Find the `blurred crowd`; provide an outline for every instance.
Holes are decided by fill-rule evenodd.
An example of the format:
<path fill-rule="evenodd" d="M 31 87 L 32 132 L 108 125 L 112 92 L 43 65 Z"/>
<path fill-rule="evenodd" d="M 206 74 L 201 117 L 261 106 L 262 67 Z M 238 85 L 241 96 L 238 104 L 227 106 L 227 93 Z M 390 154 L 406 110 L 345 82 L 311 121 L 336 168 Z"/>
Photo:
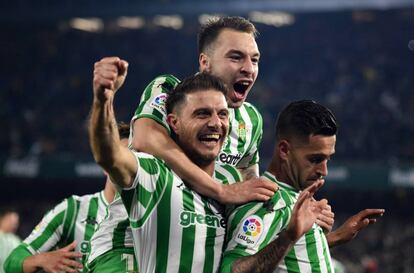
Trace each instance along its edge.
<path fill-rule="evenodd" d="M 297 14 L 293 25 L 277 28 L 257 23 L 260 34 L 258 41 L 262 55 L 259 78 L 248 100 L 258 107 L 264 118 L 264 135 L 262 147 L 272 147 L 276 114 L 285 104 L 293 99 L 309 98 L 318 100 L 333 109 L 339 119 L 340 129 L 336 158 L 372 160 L 387 162 L 391 160 L 409 160 L 414 158 L 414 143 L 410 140 L 414 130 L 414 77 L 414 52 L 408 48 L 414 26 L 414 10 L 396 10 L 392 11 L 340 12 L 313 14 Z M 1 29 L 1 36 L 8 38 L 1 41 L 1 57 L 3 64 L 0 69 L 0 111 L 4 132 L 0 137 L 1 157 L 14 158 L 47 156 L 73 159 L 90 157 L 85 126 L 91 99 L 91 84 L 93 63 L 102 57 L 116 55 L 122 57 L 130 62 L 128 79 L 116 102 L 119 120 L 130 120 L 144 86 L 157 74 L 171 73 L 181 78 L 197 71 L 195 35 L 198 25 L 196 19 L 187 18 L 182 29 L 178 30 L 158 27 L 130 30 L 107 27 L 101 33 L 90 33 L 71 29 L 63 24 L 14 24 Z M 271 153 L 271 149 L 262 149 L 261 154 L 265 162 Z"/>

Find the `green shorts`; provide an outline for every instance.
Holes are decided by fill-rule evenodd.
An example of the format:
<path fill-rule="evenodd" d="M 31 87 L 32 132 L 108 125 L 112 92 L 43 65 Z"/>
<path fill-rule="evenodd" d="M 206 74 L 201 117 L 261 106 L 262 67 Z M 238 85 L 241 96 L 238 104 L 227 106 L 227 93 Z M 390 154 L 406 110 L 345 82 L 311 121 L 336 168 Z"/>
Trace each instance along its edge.
<path fill-rule="evenodd" d="M 124 250 L 113 250 L 106 253 L 96 258 L 92 263 L 88 265 L 89 273 L 138 273 L 138 268 L 133 249 L 128 249 L 128 251 Z"/>

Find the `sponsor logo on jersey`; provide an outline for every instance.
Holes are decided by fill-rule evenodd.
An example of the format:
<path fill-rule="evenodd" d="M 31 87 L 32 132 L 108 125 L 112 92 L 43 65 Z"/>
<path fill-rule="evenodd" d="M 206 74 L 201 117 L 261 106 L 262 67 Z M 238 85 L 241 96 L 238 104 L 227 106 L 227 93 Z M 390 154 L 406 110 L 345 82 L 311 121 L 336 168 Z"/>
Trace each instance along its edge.
<path fill-rule="evenodd" d="M 219 217 L 212 215 L 207 215 L 201 214 L 191 211 L 181 211 L 180 216 L 180 223 L 183 227 L 187 227 L 191 225 L 198 225 L 196 224 L 204 225 L 215 228 L 224 228 L 226 227 L 226 223 L 224 218 Z"/>
<path fill-rule="evenodd" d="M 167 98 L 167 94 L 163 93 L 154 98 L 150 105 L 151 107 L 160 111 L 165 114 L 166 114 L 166 110 L 165 105 Z"/>
<path fill-rule="evenodd" d="M 236 237 L 235 241 L 240 244 L 247 246 L 251 246 L 252 247 L 256 245 L 260 238 L 262 233 L 263 233 L 263 220 L 258 216 L 254 215 L 246 218 L 240 228 L 236 236 Z"/>
<path fill-rule="evenodd" d="M 223 152 L 219 154 L 219 161 L 225 164 L 230 164 L 228 165 L 236 166 L 239 161 L 241 158 L 241 154 L 235 154 L 237 155 L 229 154 Z"/>

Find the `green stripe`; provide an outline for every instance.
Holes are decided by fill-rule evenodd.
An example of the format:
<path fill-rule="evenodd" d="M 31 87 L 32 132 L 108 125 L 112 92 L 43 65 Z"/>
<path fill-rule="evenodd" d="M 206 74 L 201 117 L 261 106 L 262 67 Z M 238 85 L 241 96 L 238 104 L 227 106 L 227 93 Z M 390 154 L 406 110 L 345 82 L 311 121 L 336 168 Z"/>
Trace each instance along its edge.
<path fill-rule="evenodd" d="M 243 154 L 245 152 L 245 148 L 246 138 L 242 139 L 240 136 L 239 132 L 237 132 L 238 138 L 237 148 L 238 152 Z M 246 129 L 246 124 L 243 119 L 240 112 L 240 109 L 235 109 L 234 114 L 235 112 L 235 118 L 238 122 L 239 126 L 237 129 L 238 131 L 240 129 L 240 124 L 244 124 L 244 125 Z"/>
<path fill-rule="evenodd" d="M 292 246 L 292 248 L 288 253 L 285 258 L 284 261 L 286 265 L 287 271 L 289 273 L 299 273 L 300 271 L 299 266 L 294 248 Z"/>
<path fill-rule="evenodd" d="M 191 271 L 193 260 L 194 253 L 195 235 L 195 231 L 196 229 L 195 224 L 183 227 L 182 231 L 181 246 L 180 261 L 179 268 L 178 272 L 186 273 Z M 186 211 L 194 212 L 195 210 L 193 196 L 192 192 L 185 190 L 183 190 L 182 200 L 183 204 L 183 210 Z"/>
<path fill-rule="evenodd" d="M 71 221 L 69 227 L 67 238 L 67 243 L 70 243 L 74 241 L 75 235 L 76 224 L 80 206 L 80 201 L 78 200 L 73 199 L 74 203 L 69 206 L 68 207 L 68 212 L 66 217 L 69 217 Z M 73 208 L 69 210 L 70 207 L 72 207 Z"/>
<path fill-rule="evenodd" d="M 155 82 L 156 79 L 155 78 L 144 90 L 143 95 L 143 99 L 140 103 L 138 107 L 135 112 L 135 115 L 137 115 L 141 113 L 144 107 L 146 102 L 151 98 L 153 86 L 154 86 Z"/>
<path fill-rule="evenodd" d="M 223 147 L 221 152 L 227 151 L 230 152 L 231 140 L 230 133 L 231 135 L 232 130 L 233 122 L 229 121 L 229 126 L 228 131 L 227 142 L 225 146 Z M 229 109 L 230 114 L 235 112 L 235 109 Z M 234 120 L 234 117 L 233 118 Z"/>
<path fill-rule="evenodd" d="M 252 106 L 246 106 L 245 108 L 250 118 L 252 125 L 257 124 L 256 126 L 252 126 L 252 130 L 254 130 L 250 144 L 246 151 L 248 151 L 252 150 L 253 145 L 256 145 L 257 150 L 254 156 L 250 162 L 249 161 L 249 165 L 252 165 L 258 163 L 259 159 L 258 149 L 260 145 L 262 139 L 263 131 L 263 120 L 261 116 L 257 110 Z"/>
<path fill-rule="evenodd" d="M 173 177 L 171 172 L 166 172 L 166 169 L 161 169 L 160 176 L 165 177 L 165 184 L 166 188 L 162 195 L 161 200 L 158 205 L 157 216 L 157 227 L 156 250 L 156 261 L 155 272 L 159 273 L 163 273 L 167 272 L 168 253 L 170 237 L 170 223 L 171 215 L 170 211 L 171 207 L 171 197 L 173 182 Z"/>
<path fill-rule="evenodd" d="M 63 236 L 63 241 L 67 242 L 71 241 L 69 239 L 69 231 L 74 221 L 73 218 L 77 218 L 74 216 L 75 206 L 75 201 L 73 197 L 72 196 L 66 199 L 67 208 L 66 209 L 65 215 L 62 234 Z"/>
<path fill-rule="evenodd" d="M 86 253 L 90 253 L 90 244 L 89 242 L 92 236 L 95 231 L 96 218 L 98 210 L 98 207 L 99 201 L 97 197 L 90 198 L 88 212 L 87 216 L 86 221 L 84 236 L 84 242 L 88 242 L 87 246 Z M 85 264 L 87 255 L 83 255 L 82 258 L 82 263 Z"/>
<path fill-rule="evenodd" d="M 149 200 L 143 216 L 139 220 L 133 221 L 130 216 L 130 223 L 133 228 L 140 228 L 150 216 L 152 212 L 157 205 L 157 204 L 163 196 L 165 189 L 169 187 L 168 183 L 173 183 L 164 178 L 167 175 L 171 175 L 170 170 L 166 167 L 162 161 L 155 158 L 151 160 L 152 164 L 156 166 L 156 168 L 159 172 L 158 178 L 156 182 L 156 187 Z M 145 192 L 138 191 L 142 188 L 137 187 L 136 190 L 137 200 L 139 201 L 146 197 L 140 196 L 146 194 L 146 190 Z M 148 163 L 149 158 L 146 162 Z"/>
<path fill-rule="evenodd" d="M 318 229 L 321 237 L 322 244 L 323 250 L 323 254 L 324 256 L 327 269 L 327 270 L 329 273 L 333 273 L 331 269 L 332 265 L 332 261 L 330 258 L 329 251 L 329 247 L 327 244 L 326 238 L 324 233 L 322 229 Z"/>
<path fill-rule="evenodd" d="M 203 269 L 203 273 L 212 273 L 213 271 L 214 260 L 216 232 L 216 228 L 208 227 L 207 228 L 206 238 L 205 245 L 205 256 Z M 207 204 L 208 201 L 205 201 L 203 197 L 203 200 L 205 204 L 204 208 L 206 216 L 207 215 L 214 215 L 211 210 Z"/>
<path fill-rule="evenodd" d="M 42 234 L 30 244 L 30 246 L 37 250 L 51 237 L 63 222 L 64 216 L 64 211 L 63 211 L 59 213 L 49 222 L 49 223 Z"/>
<path fill-rule="evenodd" d="M 222 169 L 223 168 L 229 172 L 232 176 L 233 177 L 235 182 L 239 182 L 243 180 L 243 179 L 239 171 L 234 167 L 230 165 L 225 164 L 227 165 L 222 165 Z"/>
<path fill-rule="evenodd" d="M 115 228 L 113 234 L 112 249 L 123 248 L 125 247 L 125 237 L 126 231 L 129 226 L 129 221 L 127 218 L 126 220 L 120 221 Z"/>
<path fill-rule="evenodd" d="M 316 273 L 321 272 L 317 250 L 315 237 L 314 232 L 316 230 L 311 229 L 310 231 L 305 234 L 306 246 L 306 248 L 311 268 L 311 273 Z"/>

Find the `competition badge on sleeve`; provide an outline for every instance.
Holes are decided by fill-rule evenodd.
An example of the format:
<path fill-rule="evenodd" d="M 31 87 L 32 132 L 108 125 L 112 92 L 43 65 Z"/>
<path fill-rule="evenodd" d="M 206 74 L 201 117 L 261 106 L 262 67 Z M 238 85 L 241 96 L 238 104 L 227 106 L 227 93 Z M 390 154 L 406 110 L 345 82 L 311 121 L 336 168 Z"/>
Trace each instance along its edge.
<path fill-rule="evenodd" d="M 154 98 L 150 105 L 153 109 L 154 108 L 163 113 L 166 114 L 166 110 L 165 105 L 167 98 L 167 94 L 163 93 Z"/>
<path fill-rule="evenodd" d="M 264 224 L 263 226 L 263 221 L 259 216 L 253 215 L 244 219 L 242 224 L 240 227 L 238 232 L 236 236 L 236 242 L 242 245 L 250 247 L 254 247 L 256 245 L 260 238 L 263 232 Z"/>

